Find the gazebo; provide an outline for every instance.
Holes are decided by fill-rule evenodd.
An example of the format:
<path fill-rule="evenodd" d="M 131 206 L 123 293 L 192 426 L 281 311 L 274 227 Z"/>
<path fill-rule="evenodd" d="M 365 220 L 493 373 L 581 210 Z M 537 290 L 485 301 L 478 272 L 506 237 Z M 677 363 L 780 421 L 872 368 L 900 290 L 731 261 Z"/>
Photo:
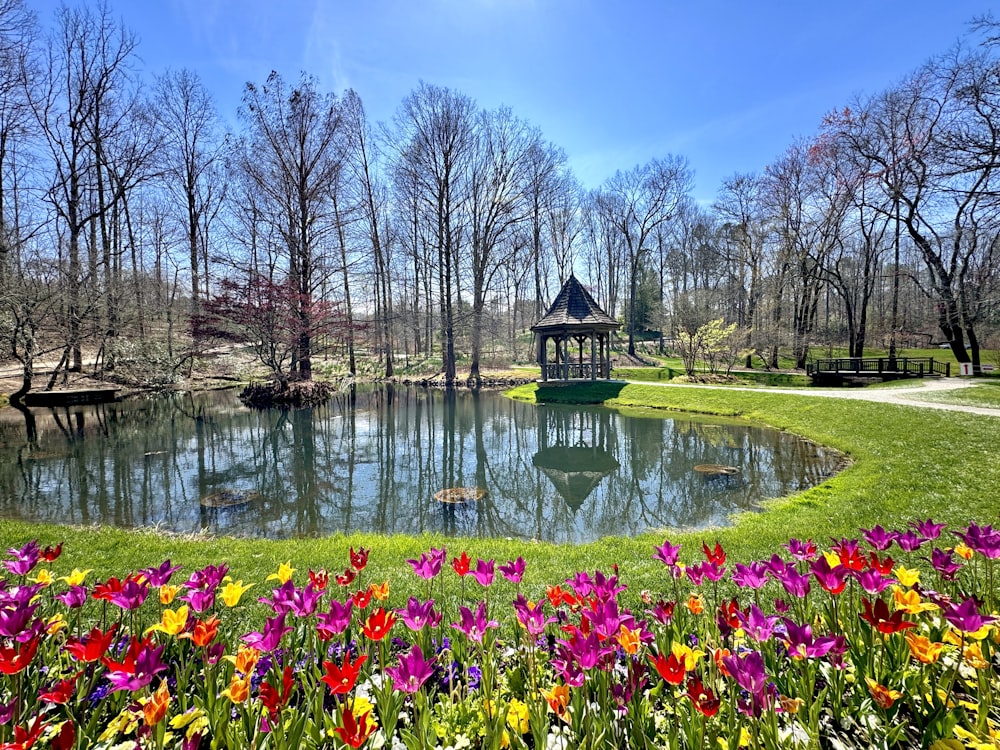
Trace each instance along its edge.
<path fill-rule="evenodd" d="M 537 360 L 541 368 L 542 380 L 601 379 L 610 379 L 610 334 L 619 328 L 620 324 L 605 312 L 572 274 L 565 283 L 546 314 L 530 329 L 538 336 Z M 554 360 L 548 363 L 548 341 L 554 342 Z M 576 361 L 572 361 L 571 341 L 577 344 Z M 585 359 L 584 342 L 590 339 L 589 357 Z"/>

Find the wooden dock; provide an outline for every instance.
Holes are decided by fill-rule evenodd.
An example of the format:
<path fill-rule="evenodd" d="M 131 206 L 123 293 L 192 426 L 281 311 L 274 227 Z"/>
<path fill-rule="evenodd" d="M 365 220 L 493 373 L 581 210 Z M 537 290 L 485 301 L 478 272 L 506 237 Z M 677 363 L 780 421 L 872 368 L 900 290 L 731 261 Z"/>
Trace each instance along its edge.
<path fill-rule="evenodd" d="M 47 407 L 91 404 L 112 402 L 117 400 L 118 388 L 98 388 L 74 389 L 46 391 L 29 391 L 23 398 L 24 406 L 36 406 Z"/>

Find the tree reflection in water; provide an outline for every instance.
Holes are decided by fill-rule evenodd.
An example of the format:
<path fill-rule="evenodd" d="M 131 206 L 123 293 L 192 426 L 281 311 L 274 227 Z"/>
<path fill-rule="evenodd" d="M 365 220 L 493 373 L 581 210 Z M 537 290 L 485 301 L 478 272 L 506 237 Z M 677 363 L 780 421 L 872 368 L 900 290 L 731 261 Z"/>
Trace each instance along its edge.
<path fill-rule="evenodd" d="M 840 455 L 786 433 L 724 421 L 625 415 L 598 407 L 531 406 L 490 393 L 387 387 L 346 391 L 329 404 L 316 409 L 251 411 L 241 406 L 233 392 L 175 395 L 82 407 L 0 411 L 0 513 L 7 517 L 54 523 L 99 524 L 272 538 L 303 537 L 355 531 L 416 534 L 427 531 L 459 536 L 533 538 L 561 542 L 580 542 L 611 535 L 631 535 L 661 527 L 701 527 L 725 523 L 732 512 L 755 509 L 762 499 L 792 493 L 823 481 L 840 465 Z M 483 499 L 462 503 L 441 503 L 433 495 L 450 487 L 480 488 Z M 692 470 L 704 462 L 739 467 L 735 477 L 707 477 Z M 207 507 L 202 500 L 220 492 L 233 499 L 232 507 Z"/>

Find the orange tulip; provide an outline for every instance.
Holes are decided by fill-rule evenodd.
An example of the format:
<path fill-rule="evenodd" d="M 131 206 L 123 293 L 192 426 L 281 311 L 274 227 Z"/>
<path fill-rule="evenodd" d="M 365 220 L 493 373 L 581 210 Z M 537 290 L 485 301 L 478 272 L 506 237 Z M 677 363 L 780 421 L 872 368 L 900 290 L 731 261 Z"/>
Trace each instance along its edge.
<path fill-rule="evenodd" d="M 150 726 L 154 726 L 164 719 L 171 699 L 166 681 L 161 681 L 159 688 L 143 705 L 143 712 L 146 725 Z"/>

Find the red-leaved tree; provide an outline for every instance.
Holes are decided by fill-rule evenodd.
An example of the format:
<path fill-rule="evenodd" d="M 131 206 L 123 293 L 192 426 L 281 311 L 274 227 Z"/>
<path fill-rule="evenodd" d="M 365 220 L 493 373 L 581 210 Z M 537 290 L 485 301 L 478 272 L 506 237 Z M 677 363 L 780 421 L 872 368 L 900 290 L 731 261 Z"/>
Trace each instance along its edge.
<path fill-rule="evenodd" d="M 297 348 L 305 333 L 312 341 L 320 336 L 335 337 L 342 333 L 347 321 L 334 305 L 324 301 L 306 301 L 289 278 L 277 282 L 259 274 L 252 274 L 243 281 L 227 279 L 221 282 L 222 292 L 205 303 L 201 314 L 194 318 L 192 324 L 195 338 L 210 338 L 250 346 L 256 357 L 278 381 L 288 381 L 292 374 L 291 367 L 299 354 Z"/>

